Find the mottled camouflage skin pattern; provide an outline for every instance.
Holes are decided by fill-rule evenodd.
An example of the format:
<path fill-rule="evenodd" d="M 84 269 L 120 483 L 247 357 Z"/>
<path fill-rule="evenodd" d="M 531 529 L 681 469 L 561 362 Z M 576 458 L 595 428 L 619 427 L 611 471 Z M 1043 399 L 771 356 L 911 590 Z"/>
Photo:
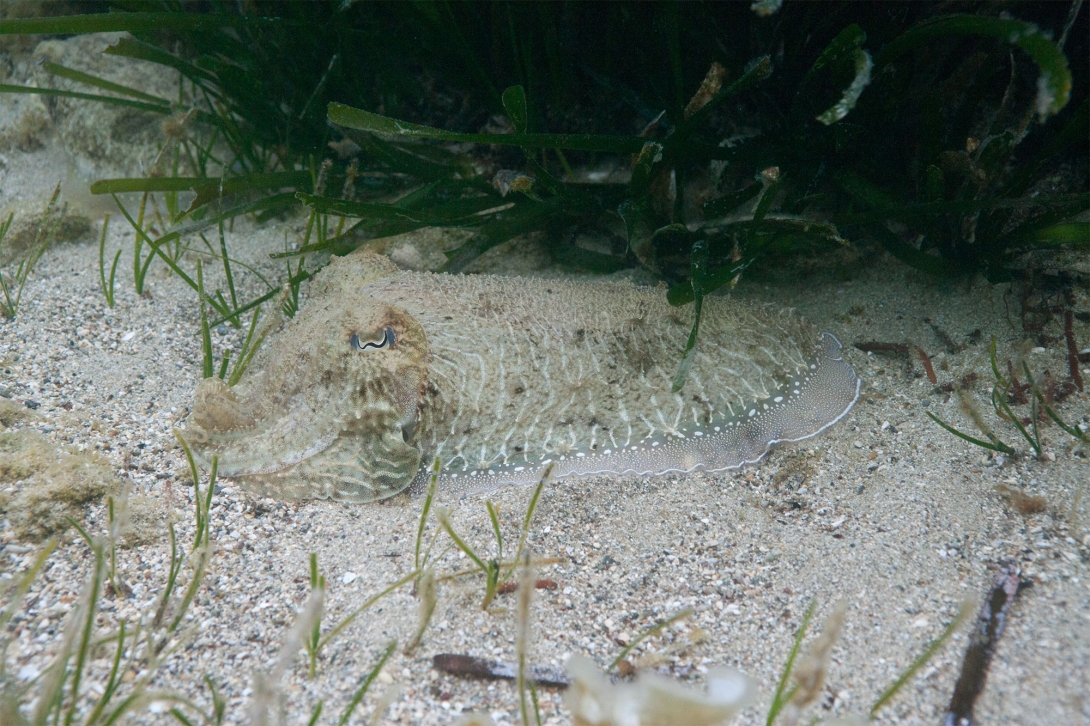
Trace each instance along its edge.
<path fill-rule="evenodd" d="M 833 335 L 821 334 L 795 313 L 720 297 L 705 300 L 698 350 L 682 392 L 671 393 L 671 384 L 691 322 L 692 308 L 670 308 L 662 291 L 628 284 L 400 272 L 385 258 L 365 252 L 335 260 L 319 277 L 303 310 L 268 343 L 259 361 L 233 390 L 214 378 L 200 384 L 186 435 L 204 462 L 218 454 L 220 472 L 259 494 L 284 498 L 318 497 L 360 502 L 380 499 L 426 481 L 429 463 L 440 457 L 440 493 L 449 497 L 537 481 L 545 464 L 554 463 L 554 477 L 726 470 L 759 460 L 775 443 L 808 438 L 840 419 L 857 399 L 859 382 Z"/>

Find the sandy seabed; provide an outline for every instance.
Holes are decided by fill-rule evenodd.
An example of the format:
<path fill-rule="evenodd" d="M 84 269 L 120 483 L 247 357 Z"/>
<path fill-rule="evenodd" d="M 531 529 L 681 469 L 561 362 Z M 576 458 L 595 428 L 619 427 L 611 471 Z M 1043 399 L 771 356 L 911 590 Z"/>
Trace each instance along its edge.
<path fill-rule="evenodd" d="M 863 711 L 953 618 L 965 597 L 983 597 L 1002 567 L 1014 562 L 1029 584 L 1015 602 L 976 711 L 978 724 L 1090 724 L 1090 495 L 1078 495 L 1090 466 L 1073 439 L 1051 424 L 1043 428 L 1045 456 L 991 457 L 933 425 L 925 410 L 972 431 L 955 398 L 930 384 L 918 360 L 865 354 L 851 345 L 862 341 L 911 342 L 931 352 L 940 385 L 976 372 L 974 394 L 984 407 L 991 380 L 987 349 L 993 335 L 1003 357 L 1011 357 L 1024 338 L 1007 285 L 930 282 L 889 259 L 865 264 L 850 282 L 823 277 L 772 284 L 744 281 L 735 294 L 796 307 L 820 328 L 838 335 L 864 384 L 859 402 L 844 420 L 818 438 L 773 452 L 760 465 L 733 474 L 567 481 L 546 486 L 528 538 L 534 555 L 562 561 L 539 569 L 557 588 L 537 591 L 532 611 L 532 663 L 560 668 L 569 654 L 587 654 L 604 667 L 640 630 L 688 606 L 694 616 L 634 650 L 632 658 L 697 686 L 714 665 L 735 666 L 761 684 L 760 700 L 738 722 L 761 723 L 807 604 L 816 597 L 818 625 L 840 598 L 847 601 L 847 625 L 833 653 L 824 692 L 810 712 L 825 719 Z M 171 429 L 183 423 L 202 369 L 196 295 L 158 261 L 151 264 L 145 296 L 135 295 L 131 279 L 132 231 L 115 213 L 106 244 L 108 259 L 121 248 L 115 308 L 108 308 L 99 284 L 97 221 L 83 238 L 48 249 L 28 281 L 16 320 L 0 320 L 0 394 L 29 412 L 10 429 L 35 429 L 56 445 L 103 456 L 158 524 L 139 546 L 119 550 L 119 572 L 132 595 L 106 595 L 98 625 L 104 629 L 154 611 L 170 557 L 164 518 L 175 517 L 181 543 L 193 535 L 193 487 Z M 255 670 L 270 670 L 285 634 L 309 591 L 308 555 L 315 552 L 328 583 L 326 627 L 411 570 L 421 500 L 401 496 L 373 505 L 257 500 L 222 481 L 211 512 L 214 552 L 204 586 L 190 611 L 193 634 L 163 665 L 152 686 L 183 693 L 207 708 L 206 673 L 224 690 L 228 723 L 247 723 Z M 381 692 L 396 685 L 402 690 L 383 722 L 444 725 L 469 710 L 490 713 L 498 724 L 518 722 L 514 684 L 461 679 L 432 669 L 432 655 L 455 652 L 512 662 L 516 631 L 514 595 L 500 595 L 496 612 L 481 612 L 482 577 L 440 582 L 438 606 L 422 644 L 409 655 L 398 649 L 356 714 L 369 717 Z M 406 644 L 416 630 L 418 603 L 406 587 L 377 603 L 324 651 L 314 680 L 308 680 L 303 654 L 296 657 L 283 682 L 291 723 L 304 723 L 319 698 L 329 718 L 339 713 L 391 638 Z M 7 671 L 29 679 L 48 665 L 93 559 L 83 541 L 69 531 L 30 591 L 8 655 Z M 968 636 L 964 628 L 877 717 L 879 723 L 935 724 L 949 703 Z M 34 152 L 6 151 L 0 171 L 0 205 L 42 208 L 53 186 L 68 174 L 63 152 L 50 146 Z M 227 239 L 234 256 L 273 276 L 281 270 L 266 254 L 299 237 L 305 219 L 294 218 L 257 228 L 239 219 Z M 456 502 L 450 520 L 463 536 L 491 556 L 491 529 L 483 498 Z M 0 576 L 8 579 L 30 565 L 36 548 L 3 522 Z M 506 536 L 512 541 L 531 493 L 525 489 L 494 492 Z M 1035 371 L 1068 375 L 1062 340 L 1028 354 Z M 491 252 L 493 270 L 542 259 L 528 242 Z M 1044 511 L 1021 515 L 996 489 L 1001 486 L 1044 498 Z M 543 688 L 540 708 L 548 724 L 570 723 L 559 692 Z M 1087 422 L 1087 394 L 1076 393 L 1058 409 L 1069 422 Z M 222 326 L 212 335 L 216 350 L 240 344 L 239 332 Z M 439 573 L 461 570 L 468 560 L 441 548 Z M 88 507 L 88 528 L 103 532 L 106 514 L 101 503 Z M 240 298 L 264 292 L 252 275 L 240 274 Z M 101 688 L 108 662 L 92 661 L 89 682 Z M 145 722 L 173 722 L 160 707 L 140 714 Z M 1080 342 L 1090 341 L 1090 326 L 1080 320 L 1074 329 Z M 207 275 L 208 287 L 225 289 L 221 271 Z M 949 353 L 936 327 L 965 349 Z M 995 425 L 1007 442 L 1019 443 L 1009 424 Z M 531 274 L 558 274 L 542 265 Z"/>

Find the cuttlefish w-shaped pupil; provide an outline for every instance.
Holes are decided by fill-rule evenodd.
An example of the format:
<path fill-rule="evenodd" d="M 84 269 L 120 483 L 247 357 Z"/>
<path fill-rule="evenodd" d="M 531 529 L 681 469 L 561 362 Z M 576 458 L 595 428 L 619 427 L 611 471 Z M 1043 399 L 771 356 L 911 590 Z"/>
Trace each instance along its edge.
<path fill-rule="evenodd" d="M 383 328 L 381 340 L 367 340 L 361 341 L 359 335 L 354 332 L 350 337 L 350 345 L 356 350 L 363 351 L 369 349 L 380 349 L 395 345 L 396 340 L 396 336 L 392 328 Z"/>

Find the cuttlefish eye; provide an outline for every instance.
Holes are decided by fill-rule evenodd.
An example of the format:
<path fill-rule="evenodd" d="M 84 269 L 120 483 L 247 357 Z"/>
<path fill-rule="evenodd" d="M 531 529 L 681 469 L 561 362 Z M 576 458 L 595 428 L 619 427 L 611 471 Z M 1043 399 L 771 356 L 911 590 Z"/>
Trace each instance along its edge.
<path fill-rule="evenodd" d="M 381 340 L 361 341 L 357 333 L 353 333 L 350 337 L 350 345 L 356 350 L 363 351 L 369 349 L 380 349 L 393 346 L 397 340 L 393 328 L 388 327 L 383 329 Z"/>

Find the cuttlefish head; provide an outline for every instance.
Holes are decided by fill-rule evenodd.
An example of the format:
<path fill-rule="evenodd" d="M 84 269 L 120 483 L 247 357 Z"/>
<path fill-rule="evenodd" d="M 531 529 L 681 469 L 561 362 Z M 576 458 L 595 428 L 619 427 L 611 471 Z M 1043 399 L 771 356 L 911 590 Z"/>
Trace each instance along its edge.
<path fill-rule="evenodd" d="M 219 475 L 235 479 L 255 494 L 287 499 L 327 498 L 360 503 L 392 496 L 409 485 L 420 465 L 420 453 L 414 444 L 417 408 L 426 380 L 427 342 L 421 326 L 405 311 L 358 292 L 343 289 L 312 301 L 272 340 L 264 354 L 265 368 L 247 374 L 233 389 L 217 377 L 207 378 L 198 386 L 185 434 L 195 454 L 207 465 L 217 456 Z"/>

